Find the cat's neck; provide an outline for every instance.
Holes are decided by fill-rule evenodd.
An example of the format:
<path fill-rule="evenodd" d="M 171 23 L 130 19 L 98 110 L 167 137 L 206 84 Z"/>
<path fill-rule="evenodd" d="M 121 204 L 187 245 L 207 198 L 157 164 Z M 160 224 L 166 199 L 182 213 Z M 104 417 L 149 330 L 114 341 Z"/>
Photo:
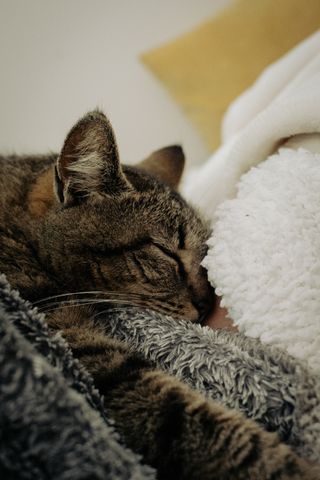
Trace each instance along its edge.
<path fill-rule="evenodd" d="M 0 228 L 2 233 L 0 237 L 0 271 L 5 274 L 13 286 L 20 291 L 24 298 L 32 301 L 55 293 L 59 288 L 59 283 L 52 274 L 47 271 L 46 264 L 41 261 L 38 248 L 41 225 L 47 211 L 53 204 L 54 200 L 53 164 L 57 156 L 53 154 L 46 156 L 0 157 L 0 189 L 1 193 Z"/>

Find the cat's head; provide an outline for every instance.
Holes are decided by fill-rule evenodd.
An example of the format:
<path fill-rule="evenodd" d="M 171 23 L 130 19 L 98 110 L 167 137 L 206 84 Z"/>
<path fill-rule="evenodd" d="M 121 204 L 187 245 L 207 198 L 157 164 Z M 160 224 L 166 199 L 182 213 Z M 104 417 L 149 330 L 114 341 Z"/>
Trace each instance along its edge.
<path fill-rule="evenodd" d="M 200 264 L 206 252 L 205 243 L 209 234 L 208 228 L 196 213 L 175 190 L 182 174 L 184 163 L 184 156 L 181 148 L 176 146 L 165 148 L 156 152 L 134 167 L 120 165 L 117 146 L 112 127 L 102 112 L 95 111 L 82 118 L 69 133 L 55 167 L 55 186 L 57 202 L 46 216 L 40 236 L 40 254 L 52 275 L 65 291 L 100 290 L 117 294 L 124 294 L 130 303 L 157 310 L 170 315 L 196 321 L 207 313 L 213 301 L 213 293 L 207 280 L 206 272 Z"/>

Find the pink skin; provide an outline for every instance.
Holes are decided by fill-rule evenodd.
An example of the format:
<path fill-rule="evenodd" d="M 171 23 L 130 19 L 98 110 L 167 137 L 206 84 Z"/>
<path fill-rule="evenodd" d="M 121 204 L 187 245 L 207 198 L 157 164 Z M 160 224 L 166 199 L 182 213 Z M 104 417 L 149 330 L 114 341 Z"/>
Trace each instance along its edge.
<path fill-rule="evenodd" d="M 216 301 L 213 309 L 210 315 L 206 319 L 203 325 L 211 328 L 212 329 L 222 329 L 230 331 L 238 331 L 238 329 L 233 323 L 227 316 L 228 313 L 226 309 L 220 306 L 221 298 L 216 296 Z"/>

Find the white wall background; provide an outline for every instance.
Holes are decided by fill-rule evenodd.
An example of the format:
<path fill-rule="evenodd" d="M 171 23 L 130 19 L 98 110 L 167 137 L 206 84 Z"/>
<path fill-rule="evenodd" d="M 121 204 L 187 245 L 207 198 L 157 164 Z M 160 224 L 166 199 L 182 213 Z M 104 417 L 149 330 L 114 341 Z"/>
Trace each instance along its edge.
<path fill-rule="evenodd" d="M 201 162 L 207 153 L 197 133 L 161 85 L 138 60 L 141 52 L 174 38 L 195 26 L 218 11 L 232 0 L 0 0 L 0 152 L 7 153 L 58 151 L 67 132 L 75 120 L 89 110 L 98 106 L 105 110 L 115 127 L 123 163 L 136 162 L 155 149 L 173 143 L 182 143 L 191 163 Z"/>

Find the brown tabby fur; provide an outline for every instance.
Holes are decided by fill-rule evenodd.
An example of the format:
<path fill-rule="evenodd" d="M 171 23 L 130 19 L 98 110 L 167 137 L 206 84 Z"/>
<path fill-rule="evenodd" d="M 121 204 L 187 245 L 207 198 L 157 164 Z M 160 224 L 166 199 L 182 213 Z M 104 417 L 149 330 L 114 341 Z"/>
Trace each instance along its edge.
<path fill-rule="evenodd" d="M 210 233 L 198 216 L 173 189 L 177 185 L 183 169 L 183 155 L 180 147 L 169 147 L 156 152 L 136 167 L 120 167 L 113 131 L 106 117 L 101 112 L 93 112 L 81 119 L 68 135 L 60 155 L 1 158 L 0 269 L 24 297 L 34 302 L 54 295 L 46 304 L 50 328 L 62 330 L 74 353 L 93 376 L 96 386 L 104 396 L 106 411 L 114 420 L 127 445 L 143 455 L 144 460 L 157 468 L 159 479 L 232 479 L 237 480 L 320 479 L 319 471 L 294 455 L 288 447 L 280 443 L 276 435 L 264 432 L 253 422 L 232 411 L 202 397 L 177 380 L 154 368 L 152 364 L 124 344 L 107 336 L 96 314 L 112 299 L 150 308 L 191 321 L 200 321 L 210 308 L 213 296 L 200 263 L 205 253 L 205 241 Z M 81 291 L 87 294 L 66 297 L 68 301 L 73 298 L 75 303 L 59 302 L 65 293 Z"/>

